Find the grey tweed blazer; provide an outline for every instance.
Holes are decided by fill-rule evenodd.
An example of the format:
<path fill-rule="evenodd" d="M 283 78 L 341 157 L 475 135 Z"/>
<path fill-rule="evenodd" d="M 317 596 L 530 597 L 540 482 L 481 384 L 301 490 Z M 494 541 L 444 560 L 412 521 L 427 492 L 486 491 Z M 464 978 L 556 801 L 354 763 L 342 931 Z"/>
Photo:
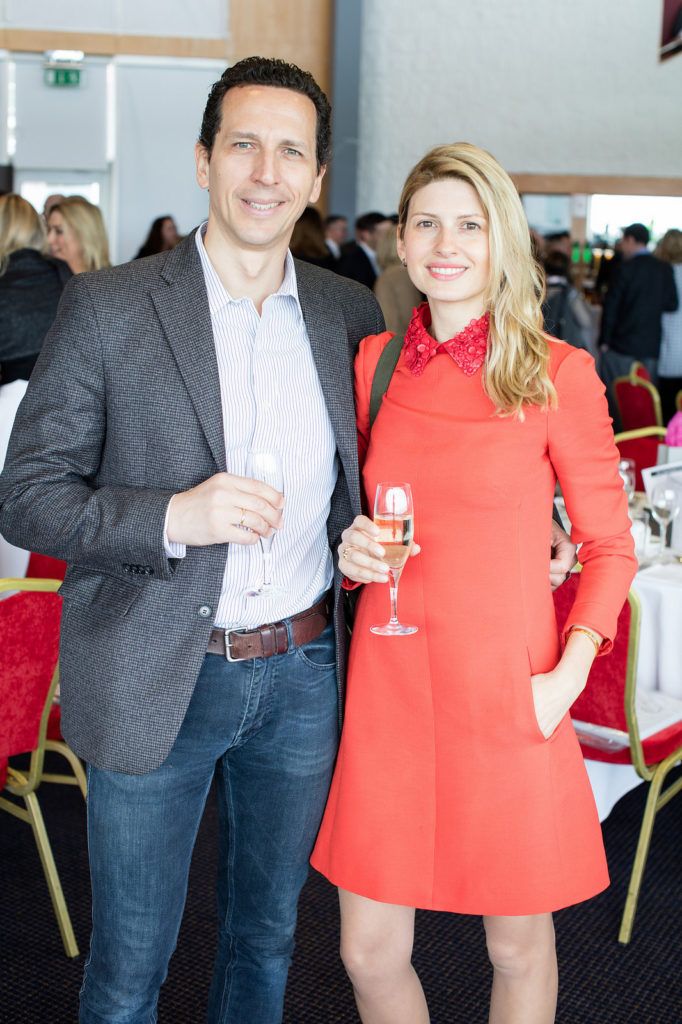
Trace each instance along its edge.
<path fill-rule="evenodd" d="M 92 274 L 79 275 L 69 282 L 17 417 L 0 486 L 0 531 L 14 544 L 65 559 L 69 566 L 64 584 L 61 653 L 62 720 L 64 736 L 76 752 L 97 767 L 144 774 L 164 762 L 181 725 L 202 663 L 221 588 L 227 545 L 188 548 L 184 560 L 167 559 L 163 544 L 165 512 L 172 493 L 192 487 L 226 467 L 218 371 L 204 279 L 193 233 L 171 252 Z M 300 303 L 337 444 L 339 472 L 328 521 L 328 537 L 334 551 L 341 532 L 360 509 L 352 372 L 354 354 L 361 337 L 383 330 L 383 318 L 373 295 L 365 288 L 325 270 L 296 261 Z M 346 644 L 337 571 L 335 585 L 335 618 L 340 699 L 345 670 Z"/>

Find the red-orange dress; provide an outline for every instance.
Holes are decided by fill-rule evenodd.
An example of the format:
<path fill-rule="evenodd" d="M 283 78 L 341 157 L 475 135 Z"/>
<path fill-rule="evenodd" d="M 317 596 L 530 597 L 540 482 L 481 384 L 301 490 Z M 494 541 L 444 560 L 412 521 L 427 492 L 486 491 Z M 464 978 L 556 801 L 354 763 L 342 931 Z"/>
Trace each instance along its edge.
<path fill-rule="evenodd" d="M 560 480 L 583 567 L 576 603 L 567 622 L 588 625 L 610 639 L 636 567 L 627 510 L 603 388 L 588 353 L 551 339 L 551 373 L 560 401 L 556 411 L 527 408 L 524 421 L 496 416 L 482 386 L 481 369 L 468 376 L 446 352 L 435 355 L 417 376 L 407 367 L 405 348 L 370 436 L 368 422 L 369 391 L 376 361 L 391 334 L 365 338 L 356 360 L 356 391 L 364 486 L 370 510 L 379 480 L 406 480 L 413 486 L 416 539 L 423 551 L 408 561 L 400 581 L 399 618 L 420 628 L 413 636 L 385 637 L 370 633 L 369 626 L 389 619 L 388 586 L 367 584 L 360 593 L 351 647 L 344 730 L 329 799 L 311 864 L 343 889 L 383 902 L 474 914 L 515 915 L 546 912 L 587 899 L 609 885 L 598 815 L 576 737 L 568 714 L 547 741 L 537 726 L 529 677 L 555 667 L 560 651 L 548 574 L 552 505 L 556 478 Z"/>

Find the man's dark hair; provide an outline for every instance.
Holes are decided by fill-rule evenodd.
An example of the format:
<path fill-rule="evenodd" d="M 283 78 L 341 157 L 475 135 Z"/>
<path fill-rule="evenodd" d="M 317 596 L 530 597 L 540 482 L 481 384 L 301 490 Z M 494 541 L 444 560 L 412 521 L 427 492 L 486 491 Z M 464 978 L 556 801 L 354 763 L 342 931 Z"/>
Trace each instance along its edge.
<path fill-rule="evenodd" d="M 630 237 L 636 242 L 641 245 L 648 245 L 650 238 L 650 232 L 644 224 L 640 223 L 634 223 L 622 229 L 623 238 Z"/>
<path fill-rule="evenodd" d="M 550 243 L 559 241 L 565 239 L 570 239 L 571 236 L 569 231 L 565 230 L 556 232 L 550 233 L 544 235 L 545 241 Z"/>
<path fill-rule="evenodd" d="M 361 215 L 355 220 L 355 231 L 368 231 L 373 229 L 379 224 L 383 223 L 388 219 L 385 214 L 376 211 L 372 211 Z"/>
<path fill-rule="evenodd" d="M 231 88 L 250 85 L 269 86 L 292 90 L 309 98 L 314 104 L 317 116 L 316 135 L 316 154 L 318 170 L 329 161 L 331 144 L 331 109 L 326 96 L 310 73 L 280 59 L 253 56 L 244 59 L 226 69 L 219 80 L 212 86 L 203 115 L 199 141 L 210 157 L 217 132 L 221 124 L 223 98 Z"/>
<path fill-rule="evenodd" d="M 338 221 L 347 221 L 348 218 L 344 215 L 338 214 L 330 214 L 324 219 L 325 228 Z"/>

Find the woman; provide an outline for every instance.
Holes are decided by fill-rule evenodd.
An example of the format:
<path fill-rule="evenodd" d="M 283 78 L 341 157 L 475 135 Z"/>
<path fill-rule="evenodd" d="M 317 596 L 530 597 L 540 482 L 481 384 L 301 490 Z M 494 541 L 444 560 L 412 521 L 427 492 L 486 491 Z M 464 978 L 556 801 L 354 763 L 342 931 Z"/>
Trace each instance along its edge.
<path fill-rule="evenodd" d="M 662 334 L 658 368 L 658 384 L 662 405 L 663 421 L 667 424 L 676 412 L 676 395 L 682 388 L 682 230 L 670 229 L 665 233 L 656 250 L 655 255 L 672 265 L 678 299 L 678 309 L 674 312 L 662 314 Z"/>
<path fill-rule="evenodd" d="M 141 258 L 170 250 L 177 244 L 180 239 L 174 219 L 168 215 L 154 219 L 145 241 L 136 254 L 135 259 Z"/>
<path fill-rule="evenodd" d="M 567 709 L 583 688 L 595 653 L 610 649 L 619 612 L 636 569 L 626 504 L 602 386 L 587 353 L 547 337 L 540 330 L 541 285 L 521 204 L 510 178 L 487 152 L 462 142 L 434 149 L 415 166 L 404 187 L 399 208 L 399 250 L 414 284 L 429 300 L 413 317 L 395 373 L 369 437 L 368 400 L 376 360 L 390 337 L 387 333 L 363 340 L 356 363 L 356 389 L 364 490 L 369 508 L 378 481 L 404 480 L 412 483 L 419 557 L 409 559 L 402 578 L 400 619 L 420 627 L 412 637 L 378 637 L 368 627 L 387 618 L 386 568 L 371 520 L 361 516 L 342 534 L 339 568 L 352 582 L 366 584 L 359 598 L 350 656 L 346 717 L 335 775 L 312 863 L 340 888 L 343 955 L 364 1024 L 425 1024 L 429 1019 L 423 992 L 411 965 L 414 907 L 483 915 L 493 973 L 491 1023 L 547 1024 L 554 1019 L 557 986 L 552 911 L 588 898 L 608 886 L 599 819 Z M 560 650 L 546 564 L 550 541 L 552 498 L 558 477 L 584 564 L 578 598 L 566 625 L 564 652 Z"/>
<path fill-rule="evenodd" d="M 105 226 L 101 212 L 97 207 L 81 196 L 71 196 L 63 199 L 52 207 L 48 216 L 48 241 L 52 255 L 66 262 L 73 274 L 101 269 L 110 266 L 109 250 Z"/>
<path fill-rule="evenodd" d="M 396 229 L 392 227 L 381 236 L 377 246 L 377 258 L 381 271 L 374 285 L 374 293 L 381 307 L 387 329 L 403 337 L 409 325 L 414 308 L 422 302 L 422 295 L 414 286 L 398 255 Z"/>
<path fill-rule="evenodd" d="M 0 384 L 7 385 L 16 380 L 27 381 L 39 354 L 46 334 L 53 321 L 64 285 L 71 274 L 67 266 L 61 261 L 44 256 L 45 232 L 41 219 L 31 204 L 16 194 L 0 195 Z"/>
<path fill-rule="evenodd" d="M 317 266 L 330 270 L 335 270 L 337 262 L 326 245 L 323 222 L 321 216 L 316 208 L 308 206 L 302 212 L 294 227 L 290 243 L 290 249 L 294 257 Z"/>

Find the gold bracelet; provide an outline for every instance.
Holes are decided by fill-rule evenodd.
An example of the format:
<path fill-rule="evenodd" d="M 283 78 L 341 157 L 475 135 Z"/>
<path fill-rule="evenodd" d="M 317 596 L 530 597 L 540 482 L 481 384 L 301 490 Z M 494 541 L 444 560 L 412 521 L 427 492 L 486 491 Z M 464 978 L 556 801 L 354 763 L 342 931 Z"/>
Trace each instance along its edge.
<path fill-rule="evenodd" d="M 595 655 L 598 655 L 603 642 L 603 638 L 599 637 L 599 635 L 592 631 L 584 627 L 579 626 L 571 626 L 567 635 L 567 641 L 573 633 L 582 633 L 591 640 L 595 647 Z"/>

